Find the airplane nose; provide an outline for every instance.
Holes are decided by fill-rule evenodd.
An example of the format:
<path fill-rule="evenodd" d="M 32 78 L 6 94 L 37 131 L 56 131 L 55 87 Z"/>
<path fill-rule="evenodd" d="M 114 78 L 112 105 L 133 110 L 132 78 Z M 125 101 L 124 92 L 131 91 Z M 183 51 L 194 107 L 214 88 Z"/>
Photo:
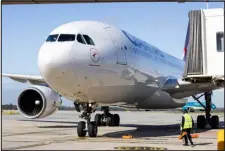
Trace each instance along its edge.
<path fill-rule="evenodd" d="M 39 70 L 41 74 L 46 81 L 51 81 L 57 78 L 60 78 L 66 71 L 68 67 L 70 62 L 69 58 L 70 54 L 69 55 L 71 47 L 67 45 L 61 46 L 63 45 L 55 44 L 47 44 L 45 43 L 41 48 L 39 51 L 38 60 L 38 64 Z"/>

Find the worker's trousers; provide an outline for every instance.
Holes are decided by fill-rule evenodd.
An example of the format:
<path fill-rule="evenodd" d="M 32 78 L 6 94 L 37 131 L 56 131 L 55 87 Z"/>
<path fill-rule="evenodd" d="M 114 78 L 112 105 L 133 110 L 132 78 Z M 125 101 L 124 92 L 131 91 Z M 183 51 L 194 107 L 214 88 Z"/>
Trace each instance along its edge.
<path fill-rule="evenodd" d="M 185 142 L 185 144 L 188 144 L 188 140 L 189 138 L 189 142 L 191 143 L 191 146 L 193 144 L 191 134 L 190 136 L 191 132 L 191 128 L 187 128 L 189 129 L 183 129 L 182 131 L 187 133 L 188 134 L 184 136 Z"/>

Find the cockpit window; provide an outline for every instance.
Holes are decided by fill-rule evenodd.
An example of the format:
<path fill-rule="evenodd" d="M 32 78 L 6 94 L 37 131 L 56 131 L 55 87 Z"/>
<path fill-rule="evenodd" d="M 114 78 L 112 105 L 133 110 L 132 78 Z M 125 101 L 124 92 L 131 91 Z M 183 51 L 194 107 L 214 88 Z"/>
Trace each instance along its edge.
<path fill-rule="evenodd" d="M 87 44 L 91 45 L 95 45 L 92 39 L 87 35 L 83 35 L 84 39 L 86 40 Z"/>
<path fill-rule="evenodd" d="M 77 37 L 77 41 L 83 44 L 86 44 L 84 40 L 84 39 L 81 34 L 78 34 Z"/>
<path fill-rule="evenodd" d="M 49 35 L 46 41 L 47 42 L 53 42 L 57 40 L 58 34 L 53 34 L 55 35 Z"/>
<path fill-rule="evenodd" d="M 59 42 L 70 41 L 75 41 L 75 35 L 73 34 L 60 34 L 59 38 L 58 39 Z"/>

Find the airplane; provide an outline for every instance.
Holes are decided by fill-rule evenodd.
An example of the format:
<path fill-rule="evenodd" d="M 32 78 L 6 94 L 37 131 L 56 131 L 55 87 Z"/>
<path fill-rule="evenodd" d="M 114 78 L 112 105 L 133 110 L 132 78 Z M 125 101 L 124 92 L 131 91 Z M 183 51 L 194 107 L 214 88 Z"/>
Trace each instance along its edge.
<path fill-rule="evenodd" d="M 202 107 L 200 103 L 196 102 L 187 102 L 185 106 L 182 107 L 182 110 L 188 110 L 189 112 L 193 112 L 197 110 L 202 111 L 204 111 L 204 107 Z M 216 109 L 216 108 L 215 104 L 211 103 L 211 111 L 217 110 Z M 206 102 L 200 102 L 205 106 L 206 106 Z"/>
<path fill-rule="evenodd" d="M 74 105 L 77 112 L 81 112 L 80 118 L 85 119 L 78 123 L 77 131 L 78 137 L 84 137 L 88 133 L 89 137 L 97 137 L 98 129 L 99 126 L 120 126 L 120 116 L 117 114 L 111 114 L 109 110 L 109 106 L 115 106 L 145 109 L 168 109 L 181 107 L 185 105 L 188 97 L 203 93 L 206 97 L 210 98 L 211 91 L 218 89 L 223 87 L 223 83 L 193 83 L 182 80 L 182 75 L 184 71 L 185 61 L 177 58 L 138 38 L 125 31 L 108 24 L 97 21 L 92 21 L 84 20 L 71 22 L 61 25 L 53 30 L 48 36 L 46 40 L 40 48 L 38 56 L 38 64 L 40 75 L 3 74 L 1 75 L 23 83 L 28 82 L 32 85 L 21 92 L 18 97 L 17 106 L 20 113 L 25 117 L 29 119 L 35 119 L 47 117 L 55 112 L 62 103 L 62 96 L 74 102 Z M 204 128 L 207 117 L 200 115 L 197 121 L 199 127 Z M 211 116 L 211 126 L 218 129 L 218 115 Z M 101 107 L 102 114 L 96 114 L 93 122 L 90 114 L 94 113 L 97 107 Z"/>

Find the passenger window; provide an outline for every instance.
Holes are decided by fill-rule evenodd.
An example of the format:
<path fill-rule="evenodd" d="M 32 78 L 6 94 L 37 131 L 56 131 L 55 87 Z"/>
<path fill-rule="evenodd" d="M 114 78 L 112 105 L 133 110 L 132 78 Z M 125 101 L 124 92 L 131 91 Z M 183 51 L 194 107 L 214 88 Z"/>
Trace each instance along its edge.
<path fill-rule="evenodd" d="M 83 44 L 86 44 L 82 36 L 80 35 L 82 34 L 78 34 L 77 37 L 77 41 Z"/>
<path fill-rule="evenodd" d="M 75 35 L 71 34 L 60 34 L 59 38 L 58 39 L 59 42 L 70 41 L 75 41 Z"/>
<path fill-rule="evenodd" d="M 84 38 L 87 44 L 91 45 L 95 45 L 92 39 L 87 35 L 83 35 Z"/>
<path fill-rule="evenodd" d="M 53 34 L 55 35 L 49 35 L 46 41 L 47 42 L 53 42 L 57 40 L 58 36 L 58 34 Z"/>
<path fill-rule="evenodd" d="M 224 50 L 224 33 L 222 32 L 217 32 L 216 34 L 217 48 L 218 53 L 219 52 L 223 52 Z"/>

